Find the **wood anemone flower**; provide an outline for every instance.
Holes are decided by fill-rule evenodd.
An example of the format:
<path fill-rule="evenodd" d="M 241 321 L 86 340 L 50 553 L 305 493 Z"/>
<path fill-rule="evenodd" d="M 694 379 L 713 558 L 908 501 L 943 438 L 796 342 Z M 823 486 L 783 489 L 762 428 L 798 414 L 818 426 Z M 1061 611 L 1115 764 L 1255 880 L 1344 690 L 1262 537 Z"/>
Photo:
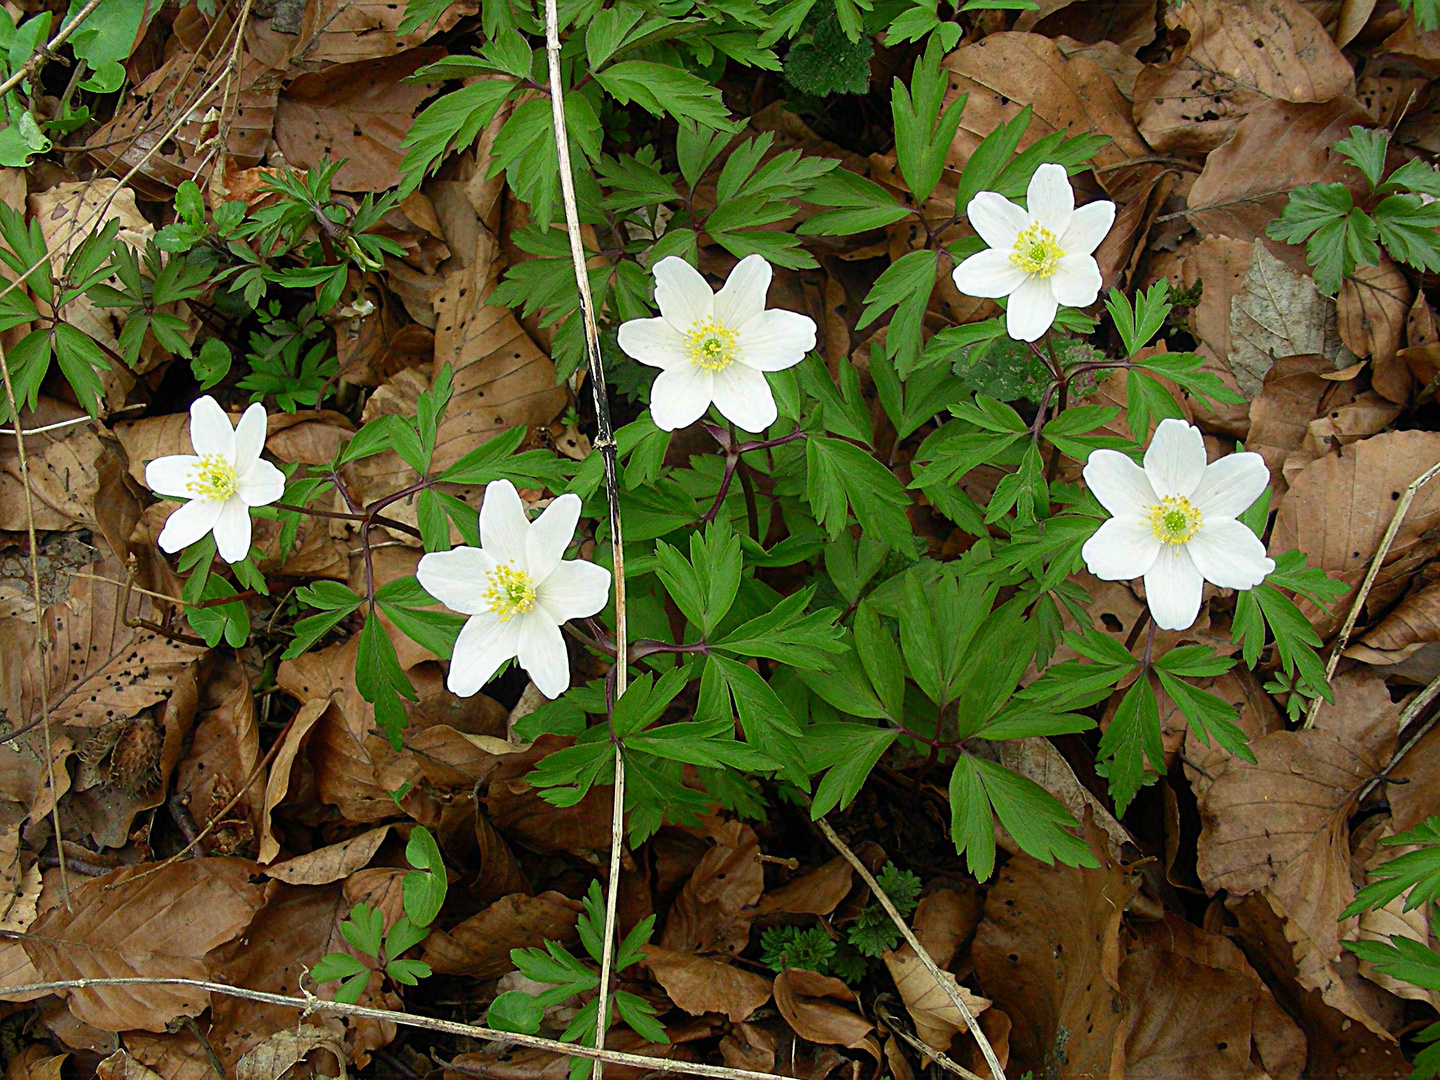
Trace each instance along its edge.
<path fill-rule="evenodd" d="M 1091 453 L 1083 473 L 1091 492 L 1113 516 L 1085 544 L 1081 553 L 1090 572 L 1107 581 L 1144 577 L 1147 603 L 1158 628 L 1175 631 L 1188 629 L 1198 616 L 1204 580 L 1223 588 L 1251 589 L 1276 569 L 1257 535 L 1237 519 L 1258 497 L 1269 483 L 1269 471 L 1259 453 L 1233 453 L 1208 465 L 1200 429 L 1173 418 L 1161 421 L 1145 455 L 1143 469 L 1121 452 L 1103 449 Z"/>
<path fill-rule="evenodd" d="M 800 363 L 816 343 L 816 325 L 809 317 L 783 309 L 764 308 L 772 276 L 772 266 L 760 255 L 749 255 L 736 265 L 723 288 L 716 294 L 695 268 L 676 256 L 661 259 L 654 267 L 659 318 L 627 320 L 619 329 L 618 346 L 636 361 L 662 369 L 651 390 L 651 415 L 657 427 L 675 431 L 697 421 L 713 403 L 723 417 L 748 432 L 764 432 L 777 418 L 777 406 L 764 373 L 786 369 Z"/>
<path fill-rule="evenodd" d="M 251 404 L 233 429 L 224 409 L 208 394 L 191 405 L 190 437 L 194 455 L 167 455 L 148 462 L 144 476 L 148 487 L 157 494 L 189 499 L 169 516 L 157 541 L 163 551 L 173 554 L 213 532 L 218 552 L 229 564 L 242 560 L 249 554 L 252 530 L 250 508 L 275 502 L 284 494 L 285 476 L 276 466 L 260 458 L 267 435 L 267 416 L 262 404 Z"/>
<path fill-rule="evenodd" d="M 447 681 L 448 690 L 462 697 L 471 696 L 490 680 L 505 662 L 514 656 L 546 698 L 558 698 L 570 686 L 570 669 L 560 623 L 597 614 L 609 600 L 611 571 L 584 560 L 563 561 L 581 512 L 581 499 L 572 493 L 556 497 L 535 522 L 530 522 L 514 485 L 501 479 L 487 485 L 479 517 L 480 547 L 463 546 L 422 556 L 415 574 L 427 592 L 456 612 L 469 616 L 455 643 Z"/>

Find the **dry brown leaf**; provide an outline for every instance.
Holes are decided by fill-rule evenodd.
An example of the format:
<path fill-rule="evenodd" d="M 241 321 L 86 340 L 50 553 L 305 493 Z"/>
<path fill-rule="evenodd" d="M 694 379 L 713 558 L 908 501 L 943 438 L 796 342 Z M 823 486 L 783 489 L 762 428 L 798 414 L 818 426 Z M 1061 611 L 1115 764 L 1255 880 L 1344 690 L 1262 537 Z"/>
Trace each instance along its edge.
<path fill-rule="evenodd" d="M 452 3 L 444 9 L 432 30 L 428 24 L 403 36 L 396 33 L 406 10 L 403 5 L 392 6 L 387 0 L 320 0 L 293 11 L 294 22 L 276 27 L 281 15 L 271 19 L 252 19 L 247 29 L 247 44 L 273 68 L 290 67 L 291 71 L 319 71 L 333 64 L 343 64 L 390 56 L 418 46 L 434 34 L 448 31 L 461 19 L 478 11 L 478 5 L 467 0 Z"/>
<path fill-rule="evenodd" d="M 800 1038 L 817 1043 L 850 1047 L 862 1046 L 869 1040 L 874 1026 L 849 1007 L 855 1003 L 855 994 L 841 980 L 792 967 L 780 973 L 774 981 L 774 998 L 781 1014 Z"/>
<path fill-rule="evenodd" d="M 1197 680 L 1196 685 L 1220 697 L 1232 706 L 1238 715 L 1237 724 L 1244 732 L 1251 745 L 1273 731 L 1284 730 L 1284 721 L 1273 699 L 1267 694 L 1254 674 L 1238 665 L 1227 673 L 1212 680 Z M 1208 747 L 1187 724 L 1184 762 L 1186 775 L 1196 796 L 1200 796 L 1223 770 L 1233 755 L 1212 738 Z"/>
<path fill-rule="evenodd" d="M 916 1034 L 930 1047 L 943 1052 L 949 1050 L 951 1040 L 957 1034 L 968 1030 L 968 1025 L 946 989 L 940 985 L 908 944 L 903 944 L 899 950 L 885 952 L 882 958 L 915 1025 Z M 991 1000 L 978 996 L 959 984 L 952 973 L 942 970 L 941 974 L 967 1005 L 972 1015 L 978 1016 L 990 1006 Z"/>
<path fill-rule="evenodd" d="M 1440 727 L 1435 727 L 1424 733 L 1421 737 L 1389 771 L 1388 776 L 1394 783 L 1387 784 L 1385 788 L 1391 809 L 1391 826 L 1397 833 L 1411 830 L 1435 813 L 1435 807 L 1440 805 Z"/>
<path fill-rule="evenodd" d="M 482 299 L 489 293 L 498 270 L 493 254 L 493 240 L 482 230 L 472 264 L 449 274 L 433 301 L 438 320 L 435 330 L 435 372 L 448 362 L 454 373 L 454 393 L 438 432 L 434 466 L 441 469 L 489 439 L 518 425 L 530 429 L 547 425 L 566 404 L 566 390 L 555 385 L 555 366 L 507 309 L 486 305 Z"/>
<path fill-rule="evenodd" d="M 948 888 L 939 888 L 923 897 L 919 902 L 912 917 L 913 931 L 923 947 L 940 968 L 951 967 L 961 944 L 971 937 L 983 916 L 983 896 L 977 891 L 958 892 Z"/>
<path fill-rule="evenodd" d="M 157 1073 L 133 1058 L 123 1047 L 99 1062 L 94 1069 L 97 1080 L 166 1080 Z"/>
<path fill-rule="evenodd" d="M 166 1080 L 215 1080 L 215 1070 L 204 1047 L 192 1031 L 182 1029 L 178 1034 L 155 1034 L 133 1030 L 125 1034 L 125 1047 L 136 1060 L 158 1072 Z"/>
<path fill-rule="evenodd" d="M 49 432 L 26 439 L 27 462 L 35 527 L 40 530 L 69 530 L 98 524 L 100 471 L 106 448 L 88 424 L 55 432 Z M 26 505 L 14 440 L 10 438 L 7 446 L 0 443 L 0 513 L 5 521 L 18 523 L 26 520 Z M 70 418 L 77 411 L 62 407 L 48 423 Z M 116 498 L 134 502 L 133 496 L 128 491 L 115 493 Z M 27 423 L 34 423 L 38 416 L 23 414 Z"/>
<path fill-rule="evenodd" d="M 1084 820 L 1087 811 L 1106 834 L 1112 854 L 1118 855 L 1124 844 L 1132 841 L 1128 832 L 1103 803 L 1081 783 L 1070 764 L 1048 739 L 1036 737 L 1001 741 L 997 745 L 1000 763 L 1009 769 L 1033 781 L 1057 798 L 1078 821 Z"/>
<path fill-rule="evenodd" d="M 1315 729 L 1274 732 L 1252 743 L 1255 765 L 1233 757 L 1198 800 L 1203 826 L 1199 840 L 1197 871 L 1206 888 L 1243 896 L 1263 890 L 1272 908 L 1286 921 L 1286 936 L 1293 942 L 1301 987 L 1320 991 L 1329 1003 L 1384 1037 L 1388 1034 L 1348 991 L 1334 968 L 1342 937 L 1354 933 L 1355 919 L 1340 921 L 1340 915 L 1356 893 L 1349 872 L 1348 818 L 1361 787 L 1387 764 L 1396 742 L 1398 713 L 1382 680 L 1363 668 L 1339 676 L 1334 683 L 1336 704 L 1321 711 Z"/>
<path fill-rule="evenodd" d="M 324 159 L 347 159 L 334 176 L 334 189 L 341 191 L 374 192 L 393 187 L 399 182 L 399 166 L 404 155 L 399 145 L 421 103 L 436 90 L 432 84 L 411 84 L 402 82 L 420 67 L 446 56 L 443 48 L 418 48 L 393 56 L 333 66 L 320 73 L 300 76 L 287 84 L 276 106 L 274 138 L 290 166 L 301 169 L 319 166 Z"/>
<path fill-rule="evenodd" d="M 737 966 L 708 958 L 678 953 L 648 944 L 644 948 L 646 966 L 677 1007 L 692 1015 L 701 1015 L 708 1012 L 725 1013 L 732 1023 L 740 1024 L 771 997 L 771 984 L 769 980 Z"/>
<path fill-rule="evenodd" d="M 1021 11 L 1013 28 L 1019 31 L 1035 31 L 1043 35 L 1058 38 L 1064 35 L 1086 44 L 1112 43 L 1125 53 L 1131 55 L 1154 40 L 1156 29 L 1156 5 L 1154 0 L 1103 0 L 1099 3 L 1070 0 L 1044 0 L 1036 10 Z"/>
<path fill-rule="evenodd" d="M 228 810 L 204 843 L 207 854 L 253 854 L 261 829 L 263 778 L 257 772 L 260 760 L 259 733 L 255 704 L 247 673 L 239 662 L 221 662 L 211 669 L 205 681 L 187 756 L 176 766 L 175 790 L 185 793 L 192 814 L 202 826 L 224 810 L 238 794 L 239 800 Z"/>
<path fill-rule="evenodd" d="M 270 865 L 265 872 L 268 877 L 294 885 L 322 885 L 341 880 L 367 866 L 391 831 L 391 826 L 385 825 L 362 833 L 348 840 L 327 846 L 297 857 Z"/>
<path fill-rule="evenodd" d="M 1001 870 L 986 899 L 986 917 L 978 929 L 972 950 L 979 984 L 1015 1024 L 1010 1033 L 1011 1067 L 1019 1071 L 1030 1069 L 1062 1080 L 1085 1077 L 1124 1080 L 1124 1042 L 1129 1004 L 1119 988 L 1121 916 L 1137 887 L 1115 863 L 1093 870 L 1047 866 L 1026 855 L 1016 856 Z M 1055 1046 L 1065 1046 L 1064 1057 L 1057 1061 L 1052 1053 Z"/>
<path fill-rule="evenodd" d="M 1337 371 L 1350 365 L 1356 359 L 1339 338 L 1334 301 L 1320 293 L 1310 277 L 1292 271 L 1263 245 L 1255 245 L 1243 289 L 1231 300 L 1229 365 L 1244 396 L 1252 398 L 1260 391 L 1265 373 L 1277 358 L 1302 355 L 1324 355 Z"/>
<path fill-rule="evenodd" d="M 713 823 L 707 834 L 716 842 L 702 857 L 674 902 L 659 942 L 663 948 L 685 954 L 725 953 L 735 955 L 748 946 L 752 918 L 763 890 L 763 869 L 759 859 L 759 841 L 751 826 L 735 821 Z"/>
<path fill-rule="evenodd" d="M 838 856 L 818 867 L 765 894 L 761 899 L 755 912 L 756 916 L 778 913 L 829 915 L 850 892 L 853 880 L 853 872 L 848 862 Z"/>
<path fill-rule="evenodd" d="M 1344 655 L 1375 665 L 1388 665 L 1401 662 L 1431 642 L 1440 641 L 1440 584 L 1430 571 L 1434 564 L 1428 564 L 1412 581 L 1412 591 L 1374 627 L 1366 631 L 1360 641 L 1347 648 Z"/>
<path fill-rule="evenodd" d="M 569 944 L 577 939 L 576 924 L 582 905 L 554 891 L 532 896 L 512 893 L 448 930 L 433 930 L 425 945 L 424 959 L 436 972 L 482 978 L 493 978 L 513 969 L 509 953 L 514 948 L 541 946 L 548 940 Z"/>
<path fill-rule="evenodd" d="M 1315 459 L 1290 478 L 1291 489 L 1280 507 L 1271 536 L 1270 549 L 1274 554 L 1299 548 L 1311 563 L 1357 588 L 1393 515 L 1395 505 L 1408 484 L 1440 458 L 1440 434 L 1417 431 L 1389 432 L 1354 443 L 1342 454 Z M 1430 550 L 1422 535 L 1440 523 L 1440 490 L 1433 484 L 1419 489 L 1375 583 L 1377 590 L 1405 577 Z M 1340 616 L 1327 615 L 1303 599 L 1298 601 L 1302 609 L 1323 634 Z M 1353 600 L 1353 591 L 1333 605 L 1332 611 L 1343 615 Z"/>
<path fill-rule="evenodd" d="M 274 827 L 274 814 L 289 792 L 292 772 L 301 748 L 311 730 L 332 705 L 328 698 L 319 698 L 305 702 L 291 720 L 284 734 L 282 744 L 271 765 L 265 789 L 258 860 L 263 864 L 272 862 L 282 849 Z"/>
<path fill-rule="evenodd" d="M 1279 358 L 1265 373 L 1262 387 L 1250 403 L 1250 432 L 1245 449 L 1262 454 L 1270 471 L 1274 499 L 1284 494 L 1287 486 L 1282 469 L 1290 455 L 1302 446 L 1310 423 L 1339 391 L 1337 385 L 1322 376 L 1333 369 L 1332 362 L 1317 354 Z"/>
<path fill-rule="evenodd" d="M 512 752 L 498 757 L 488 772 L 490 781 L 485 804 L 491 824 L 513 842 L 538 851 L 559 851 L 604 850 L 610 843 L 612 812 L 612 793 L 609 787 L 596 786 L 575 806 L 558 808 L 544 799 L 525 778 L 544 757 L 571 744 L 573 738 L 544 735 L 527 747 L 511 747 Z M 505 746 L 500 740 L 490 740 Z"/>
<path fill-rule="evenodd" d="M 1342 182 L 1351 187 L 1357 200 L 1367 194 L 1363 177 L 1329 148 L 1354 125 L 1368 125 L 1370 117 L 1351 98 L 1338 97 L 1329 102 L 1300 104 L 1275 100 L 1261 104 L 1242 120 L 1228 141 L 1211 152 L 1188 197 L 1188 216 L 1203 232 L 1244 240 L 1263 240 L 1266 225 L 1279 216 L 1295 186 L 1318 182 Z M 1284 251 L 1291 269 L 1304 272 L 1304 250 L 1271 243 L 1276 252 Z"/>
<path fill-rule="evenodd" d="M 6 1080 L 63 1080 L 62 1068 L 69 1058 L 69 1054 L 53 1055 L 50 1047 L 33 1044 L 24 1049 L 11 1060 L 6 1070 Z"/>
<path fill-rule="evenodd" d="M 1389 367 L 1401 345 L 1407 317 L 1412 301 L 1412 291 L 1405 275 L 1389 257 L 1382 253 L 1379 265 L 1357 267 L 1355 273 L 1343 282 L 1337 298 L 1338 330 L 1345 345 L 1355 356 L 1372 358 L 1378 370 L 1382 364 Z"/>
<path fill-rule="evenodd" d="M 213 974 L 205 955 L 247 927 L 262 903 L 262 889 L 249 881 L 257 866 L 247 860 L 199 858 L 157 867 L 128 868 L 72 886 L 70 912 L 62 905 L 49 909 L 34 923 L 23 947 L 46 980 L 64 980 L 91 977 L 164 975 L 206 980 Z M 210 1004 L 210 993 L 183 986 L 157 984 L 94 987 L 67 992 L 71 1011 L 82 1020 L 113 1032 L 138 1029 L 160 1032 L 177 1016 L 195 1016 Z M 141 869 L 153 869 L 147 876 L 126 884 Z"/>
<path fill-rule="evenodd" d="M 1367 908 L 1358 918 L 1358 936 L 1360 941 L 1379 941 L 1388 945 L 1393 939 L 1402 937 L 1428 947 L 1430 939 L 1429 904 L 1420 904 L 1406 911 L 1411 889 L 1381 907 Z M 1434 1007 L 1440 997 L 1437 993 L 1377 970 L 1369 961 L 1361 960 L 1358 967 L 1361 974 L 1398 997 L 1424 1002 Z M 1417 849 L 1414 845 L 1380 846 L 1378 840 L 1394 835 L 1393 825 L 1387 823 L 1372 832 L 1371 839 L 1377 843 L 1375 849 L 1364 862 L 1365 885 L 1373 884 L 1378 878 L 1374 871 L 1383 864 Z"/>
<path fill-rule="evenodd" d="M 1181 6 L 1165 6 L 1165 19 L 1172 32 L 1179 31 L 1183 42 L 1165 63 L 1145 68 L 1136 82 L 1134 115 L 1141 133 L 1156 151 L 1207 151 L 1219 146 L 1257 105 L 1272 98 L 1295 102 L 1324 102 L 1353 89 L 1353 70 L 1315 16 L 1294 0 L 1263 0 L 1241 4 L 1219 0 L 1190 0 Z"/>
<path fill-rule="evenodd" d="M 277 1031 L 241 1058 L 235 1066 L 235 1080 L 277 1080 L 317 1050 L 328 1052 L 338 1064 L 348 1060 L 344 1042 L 343 1025 L 332 1019 L 328 1023 L 335 1026 L 318 1027 L 306 1023 L 297 1029 Z"/>

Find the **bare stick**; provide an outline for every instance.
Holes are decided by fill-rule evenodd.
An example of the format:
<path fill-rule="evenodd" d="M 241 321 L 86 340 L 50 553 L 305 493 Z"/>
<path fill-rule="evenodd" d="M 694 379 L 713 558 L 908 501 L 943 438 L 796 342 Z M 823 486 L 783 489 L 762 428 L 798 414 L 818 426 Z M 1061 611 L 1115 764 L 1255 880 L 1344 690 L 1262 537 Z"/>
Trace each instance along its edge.
<path fill-rule="evenodd" d="M 609 413 L 605 377 L 580 227 L 568 141 L 560 66 L 560 48 L 556 0 L 545 0 L 546 46 L 554 131 L 557 150 L 561 190 L 579 301 L 577 316 L 582 320 L 596 417 L 597 437 L 593 445 L 602 456 L 612 542 L 616 662 L 613 669 L 616 700 L 626 691 L 628 644 L 624 560 L 617 477 L 616 446 Z M 613 966 L 621 856 L 624 833 L 625 773 L 622 746 L 611 734 L 614 748 L 614 780 L 612 804 L 612 829 L 596 1016 L 595 1048 L 603 1050 L 608 1026 L 608 995 Z M 603 1059 L 597 1057 L 592 1076 L 597 1080 L 603 1076 Z"/>
<path fill-rule="evenodd" d="M 952 976 L 948 979 L 922 945 L 875 878 L 823 817 L 816 819 L 816 824 L 827 839 L 860 876 L 917 956 L 923 966 L 954 1004 L 976 1041 L 995 1080 L 1005 1080 L 1005 1074 L 996 1054 Z"/>
<path fill-rule="evenodd" d="M 454 1036 L 505 1043 L 637 1068 L 649 1072 L 714 1077 L 724 1080 L 774 1080 L 774 1074 L 653 1057 L 476 1026 L 424 1016 L 326 1000 L 302 990 L 303 998 L 260 991 L 215 982 L 183 978 L 130 976 L 61 980 L 6 987 L 1 991 L 6 997 L 96 987 L 161 985 L 184 986 L 226 996 L 299 1010 L 302 1016 L 318 1012 L 391 1023 Z M 0 937 L 23 939 L 29 935 L 0 929 Z"/>
<path fill-rule="evenodd" d="M 1440 474 L 1440 462 L 1425 471 L 1409 484 L 1399 499 L 1393 515 L 1349 612 L 1333 644 L 1325 672 L 1327 683 L 1331 680 L 1364 604 L 1418 490 Z M 1313 727 L 1324 698 L 1318 695 L 1311 701 L 1304 724 L 1306 730 Z"/>
<path fill-rule="evenodd" d="M 88 16 L 95 11 L 103 0 L 91 0 L 77 12 L 74 18 L 70 20 L 46 43 L 35 51 L 29 59 L 14 73 L 0 84 L 0 97 L 2 97 L 21 82 L 34 77 L 38 71 L 79 27 Z"/>

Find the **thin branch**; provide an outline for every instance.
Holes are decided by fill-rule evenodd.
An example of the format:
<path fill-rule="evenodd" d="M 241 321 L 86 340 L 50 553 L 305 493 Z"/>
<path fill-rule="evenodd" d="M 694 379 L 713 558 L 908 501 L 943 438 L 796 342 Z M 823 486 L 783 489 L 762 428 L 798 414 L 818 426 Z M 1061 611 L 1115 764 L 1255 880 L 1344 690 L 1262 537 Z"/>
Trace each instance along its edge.
<path fill-rule="evenodd" d="M 545 0 L 547 62 L 559 177 L 578 296 L 578 316 L 582 321 L 596 418 L 597 436 L 592 446 L 602 455 L 611 536 L 615 609 L 615 641 L 617 661 L 611 669 L 616 701 L 626 690 L 628 671 L 628 641 L 623 538 L 620 513 L 615 440 L 610 419 L 604 369 L 582 238 L 569 147 L 560 64 L 559 26 L 556 0 Z M 611 732 L 614 749 L 614 780 L 612 806 L 612 829 L 597 1003 L 595 1047 L 603 1050 L 608 1026 L 609 991 L 614 959 L 622 844 L 624 839 L 625 769 L 621 744 Z M 592 1076 L 597 1080 L 603 1077 L 603 1059 L 597 1057 Z M 607 712 L 613 712 L 613 702 L 607 702 Z"/>
<path fill-rule="evenodd" d="M 924 967 L 953 1003 L 973 1035 L 995 1080 L 1005 1080 L 1005 1074 L 994 1050 L 952 976 L 948 979 L 915 935 L 875 878 L 822 816 L 814 821 L 828 840 L 860 876 L 915 953 Z"/>
<path fill-rule="evenodd" d="M 408 1013 L 324 1000 L 305 990 L 301 997 L 258 991 L 216 982 L 176 977 L 146 977 L 130 976 L 74 979 L 35 983 L 5 988 L 6 996 L 53 993 L 57 991 L 122 986 L 182 986 L 249 1001 L 296 1009 L 302 1016 L 323 1013 L 389 1023 L 464 1038 L 503 1043 L 636 1068 L 646 1072 L 712 1077 L 722 1080 L 774 1080 L 774 1074 L 648 1056 L 510 1032 Z M 20 932 L 0 929 L 0 937 L 21 941 L 29 936 Z"/>
<path fill-rule="evenodd" d="M 1364 604 L 1375 582 L 1384 560 L 1390 549 L 1418 490 L 1440 474 L 1440 463 L 1436 463 L 1414 479 L 1402 493 L 1393 515 L 1349 612 L 1333 644 L 1325 673 L 1327 684 L 1332 679 L 1340 658 L 1347 645 Z M 1312 700 L 1303 726 L 1308 729 L 1314 725 L 1324 697 L 1318 695 Z"/>

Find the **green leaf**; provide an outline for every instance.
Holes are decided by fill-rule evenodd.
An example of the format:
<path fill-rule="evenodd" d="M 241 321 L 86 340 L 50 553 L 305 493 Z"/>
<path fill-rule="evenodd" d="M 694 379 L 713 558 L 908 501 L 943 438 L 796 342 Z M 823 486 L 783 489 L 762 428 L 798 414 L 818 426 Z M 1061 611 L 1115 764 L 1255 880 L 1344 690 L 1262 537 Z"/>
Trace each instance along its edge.
<path fill-rule="evenodd" d="M 407 150 L 400 168 L 402 180 L 399 190 L 402 196 L 414 191 L 427 173 L 434 170 L 451 147 L 470 145 L 495 116 L 501 105 L 515 87 L 514 83 L 501 79 L 483 79 L 441 97 L 420 112 L 400 145 Z"/>
<path fill-rule="evenodd" d="M 1401 194 L 1388 196 L 1372 211 L 1380 242 L 1392 257 L 1419 270 L 1433 273 L 1440 269 L 1440 236 L 1434 231 L 1440 224 L 1440 205 L 1435 202 L 1425 203 L 1419 195 Z"/>
<path fill-rule="evenodd" d="M 1370 962 L 1379 972 L 1427 990 L 1440 991 L 1440 955 L 1426 945 L 1402 935 L 1390 935 L 1390 944 L 1375 940 L 1341 943 L 1361 959 Z"/>
<path fill-rule="evenodd" d="M 488 1007 L 485 1020 L 486 1026 L 494 1029 L 532 1035 L 538 1035 L 544 1016 L 544 1007 L 534 997 L 522 991 L 513 990 L 498 994 Z"/>
<path fill-rule="evenodd" d="M 725 129 L 729 124 L 729 114 L 724 104 L 719 90 L 696 76 L 678 68 L 649 61 L 627 60 L 616 64 L 596 74 L 596 79 L 605 90 L 622 105 L 634 102 L 655 116 L 669 115 L 678 121 L 691 121 L 710 128 Z"/>
<path fill-rule="evenodd" d="M 915 64 L 909 90 L 897 77 L 892 87 L 892 110 L 895 132 L 895 150 L 900 169 L 917 204 L 923 203 L 933 192 L 940 179 L 967 100 L 967 95 L 962 93 L 941 113 L 949 71 L 941 68 L 941 43 L 938 37 L 932 37 L 922 58 Z"/>
<path fill-rule="evenodd" d="M 1404 911 L 1411 911 L 1440 898 L 1440 816 L 1432 816 L 1411 830 L 1381 840 L 1387 846 L 1416 846 L 1416 850 L 1400 855 L 1381 864 L 1374 870 L 1374 880 L 1357 892 L 1355 899 L 1342 914 L 1340 918 L 1351 918 L 1368 909 L 1380 909 L 1405 894 Z"/>
<path fill-rule="evenodd" d="M 938 254 L 934 251 L 920 250 L 906 254 L 886 268 L 867 295 L 857 329 L 864 329 L 892 307 L 896 309 L 887 331 L 887 344 L 895 357 L 896 369 L 902 378 L 906 377 L 917 363 L 920 355 L 922 321 L 936 278 Z"/>
<path fill-rule="evenodd" d="M 712 645 L 716 649 L 734 653 L 743 658 L 763 657 L 803 669 L 820 669 L 829 667 L 825 655 L 845 651 L 840 641 L 841 629 L 835 622 L 838 612 L 831 607 L 808 613 L 804 610 L 813 594 L 813 587 L 800 590 L 781 600 L 768 611 L 736 628 Z"/>
<path fill-rule="evenodd" d="M 1146 780 L 1145 767 L 1146 760 L 1161 775 L 1165 770 L 1163 745 L 1161 741 L 1158 707 L 1148 678 L 1142 673 L 1125 693 L 1099 745 L 1097 757 L 1106 763 L 1110 794 L 1115 804 L 1117 816 L 1122 816 Z"/>
<path fill-rule="evenodd" d="M 1383 129 L 1369 129 L 1356 125 L 1350 128 L 1348 136 L 1337 141 L 1334 145 L 1334 150 L 1346 158 L 1364 174 L 1372 189 L 1379 187 L 1384 172 L 1386 156 L 1390 140 L 1390 133 Z"/>
<path fill-rule="evenodd" d="M 903 219 L 913 211 L 896 202 L 886 189 L 866 178 L 842 168 L 836 168 L 815 182 L 805 198 L 819 206 L 835 207 L 809 217 L 797 230 L 800 235 L 845 236 L 880 228 Z"/>
<path fill-rule="evenodd" d="M 785 81 L 801 92 L 818 97 L 827 97 L 834 94 L 866 94 L 870 89 L 870 61 L 873 54 L 873 45 L 867 36 L 847 33 L 840 19 L 832 15 L 821 18 L 815 25 L 812 41 L 793 44 L 786 55 L 783 67 Z M 851 0 L 837 0 L 842 4 L 849 4 Z"/>
<path fill-rule="evenodd" d="M 435 919 L 443 905 L 447 890 L 447 879 L 442 857 L 434 837 L 426 827 L 417 824 L 412 830 L 406 848 L 406 859 L 415 870 L 406 874 L 403 883 L 403 898 L 406 915 L 416 927 L 428 927 Z"/>
<path fill-rule="evenodd" d="M 814 771 L 826 771 L 815 793 L 812 806 L 812 818 L 818 819 L 837 807 L 843 811 L 852 802 L 880 758 L 899 736 L 899 730 L 852 724 L 812 725 L 806 729 L 803 747 L 807 766 Z"/>
<path fill-rule="evenodd" d="M 396 982 L 402 985 L 413 986 L 418 984 L 419 979 L 429 977 L 432 973 L 430 967 L 424 961 L 413 959 L 400 959 L 387 962 L 385 969 L 386 973 Z"/>
<path fill-rule="evenodd" d="M 340 929 L 342 934 L 349 943 L 359 951 L 373 957 L 377 956 L 380 950 L 384 925 L 383 914 L 367 903 L 362 902 L 355 905 L 348 919 L 341 923 Z"/>
<path fill-rule="evenodd" d="M 733 604 L 740 585 L 742 562 L 738 538 L 725 526 L 711 522 L 703 532 L 692 534 L 690 541 L 690 559 L 688 564 L 678 550 L 663 542 L 657 542 L 655 551 L 660 564 L 657 574 L 683 614 L 700 630 L 702 637 L 708 637 L 726 616 Z"/>
<path fill-rule="evenodd" d="M 912 533 L 906 511 L 911 502 L 894 474 L 863 449 L 837 439 L 813 436 L 806 440 L 807 490 L 816 518 L 834 539 L 848 523 L 847 507 L 853 512 L 863 531 L 899 550 L 910 548 Z"/>

